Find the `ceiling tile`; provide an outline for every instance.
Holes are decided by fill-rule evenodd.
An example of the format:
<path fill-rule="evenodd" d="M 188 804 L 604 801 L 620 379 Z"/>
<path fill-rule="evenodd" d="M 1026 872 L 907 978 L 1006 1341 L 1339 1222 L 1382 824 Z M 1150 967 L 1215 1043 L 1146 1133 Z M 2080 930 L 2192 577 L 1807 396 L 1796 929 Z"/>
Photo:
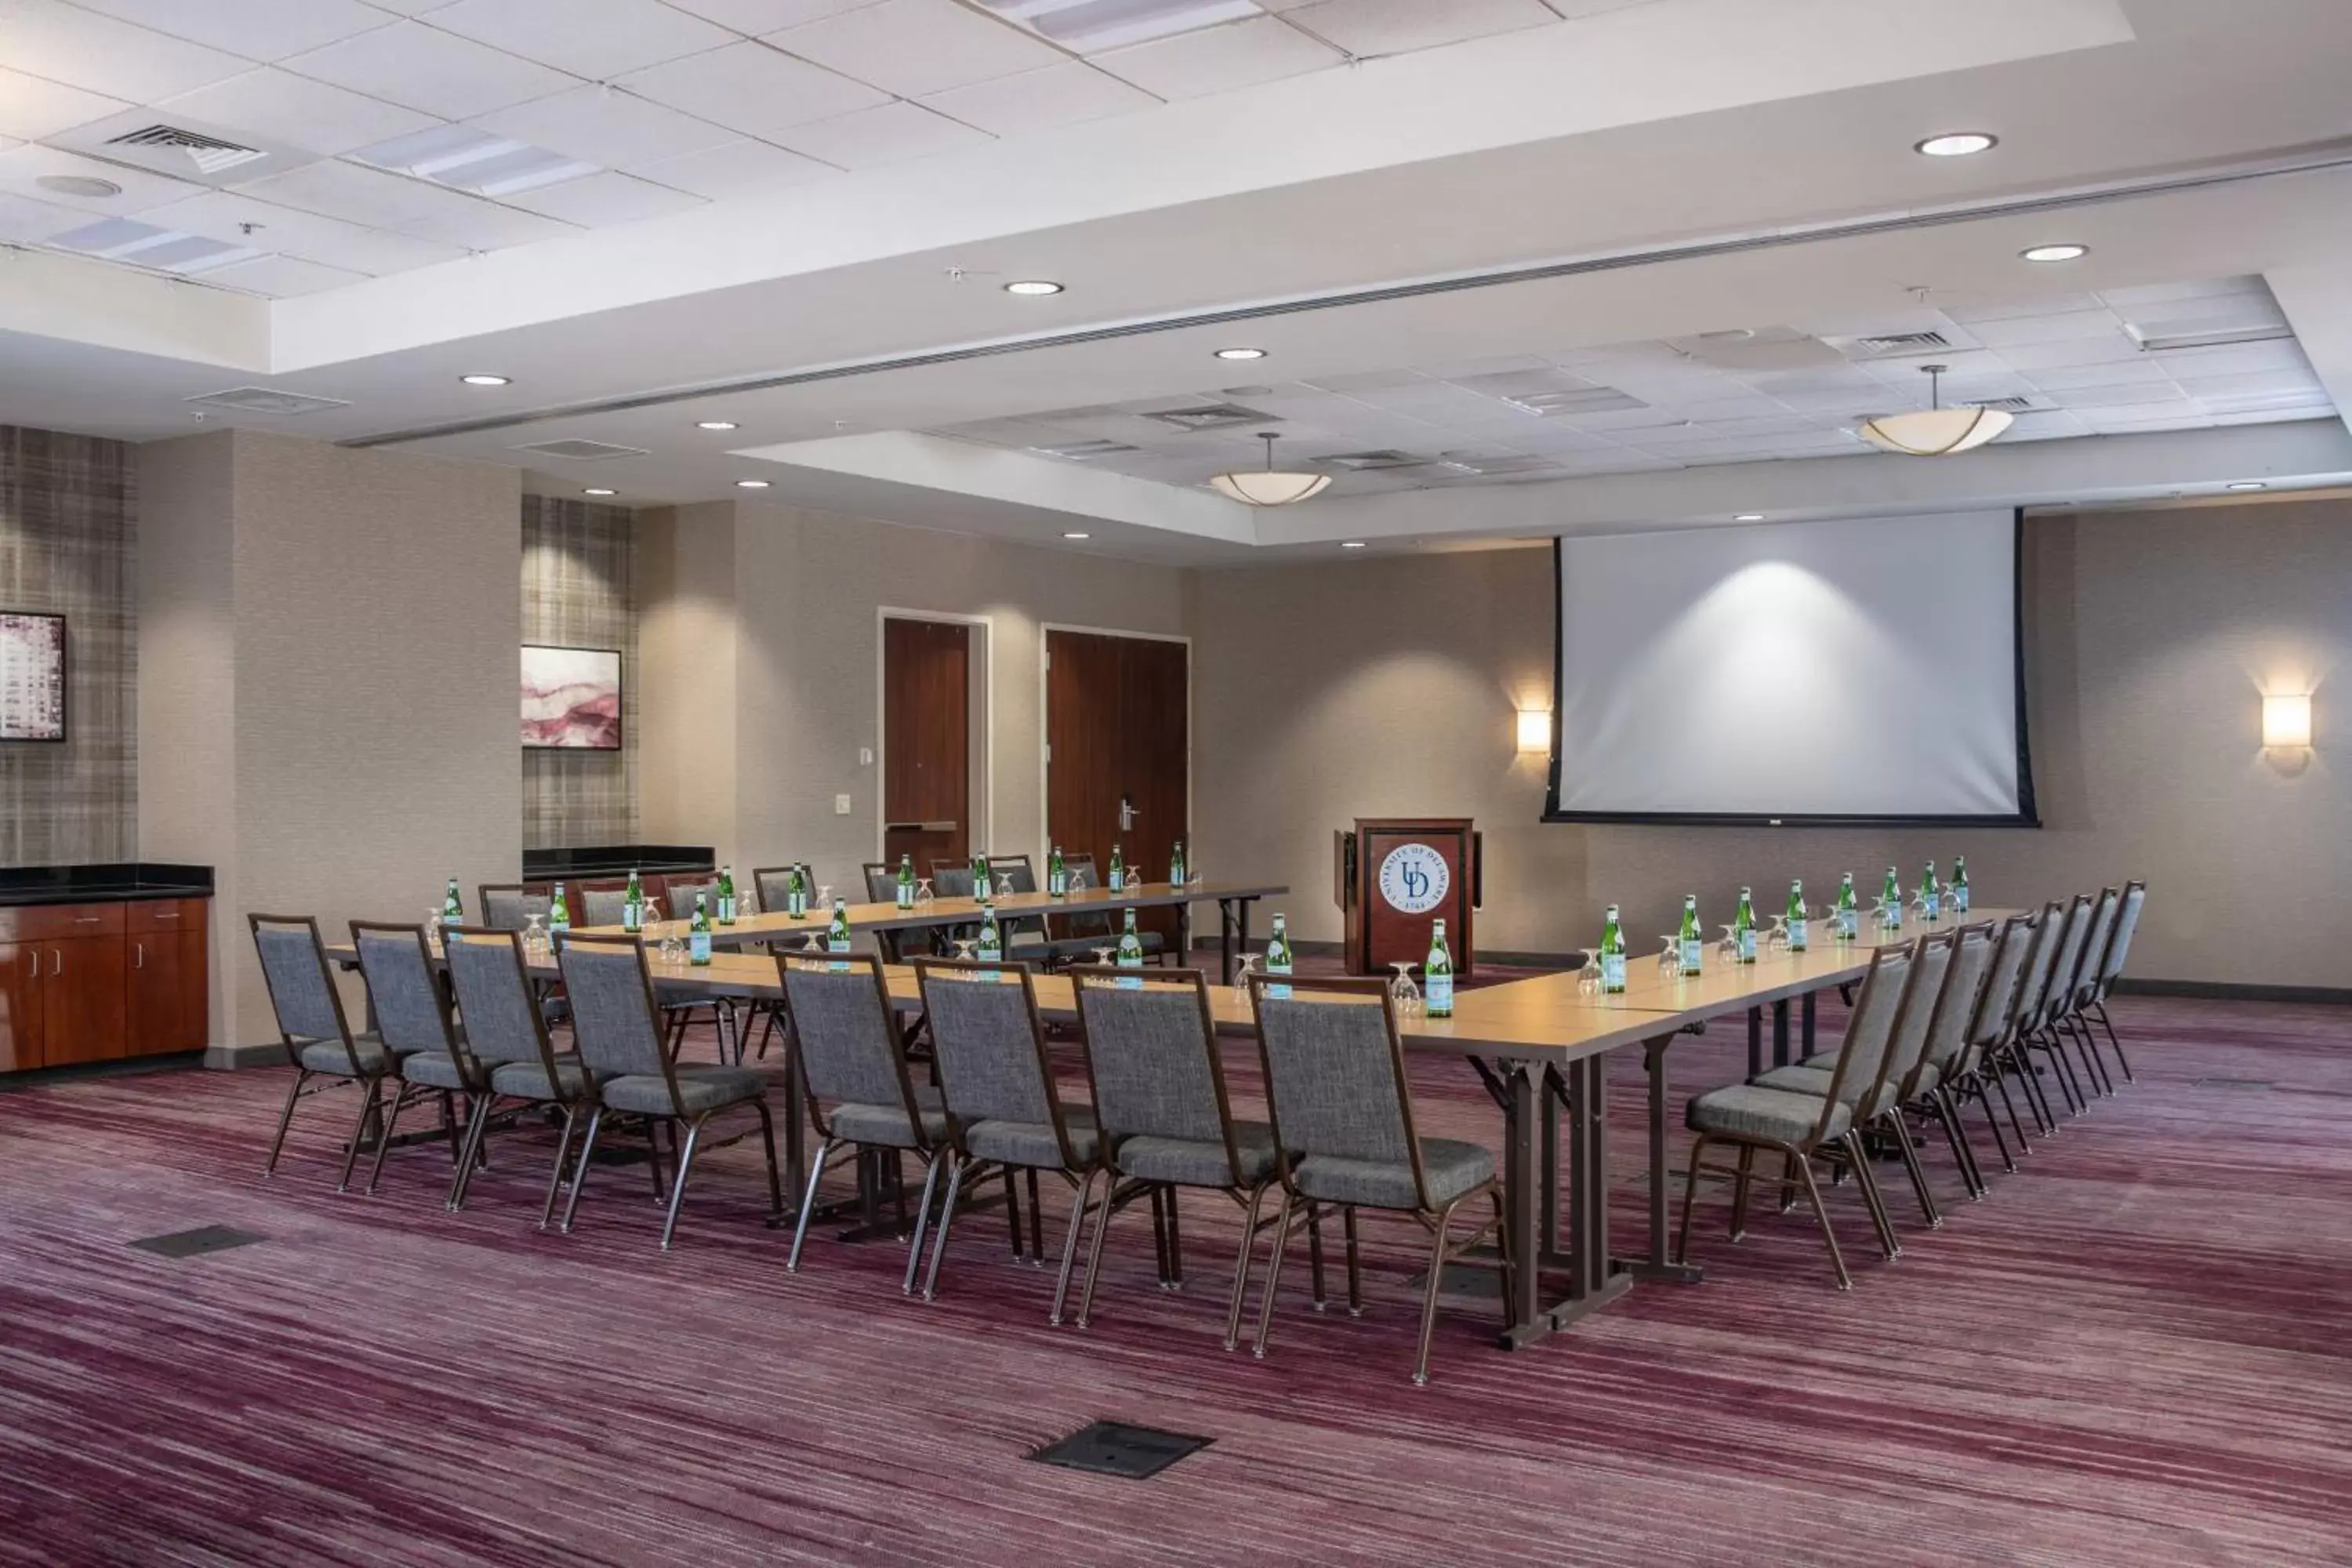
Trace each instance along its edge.
<path fill-rule="evenodd" d="M 598 227 L 661 216 L 705 205 L 703 198 L 625 174 L 604 173 L 507 196 L 503 203 L 584 227 Z"/>
<path fill-rule="evenodd" d="M 139 103 L 149 103 L 250 70 L 251 61 L 52 0 L 10 0 L 5 15 L 6 63 L 16 70 Z"/>
<path fill-rule="evenodd" d="M 576 78 L 416 21 L 403 21 L 383 29 L 289 58 L 283 68 L 423 111 L 450 119 L 467 119 L 576 87 Z"/>
<path fill-rule="evenodd" d="M 118 100 L 0 67 L 0 137 L 37 141 L 132 107 Z"/>
<path fill-rule="evenodd" d="M 2310 363 L 2300 343 L 2288 338 L 2275 341 L 2165 351 L 2153 356 L 2170 374 L 2180 377 L 2271 371 L 2309 375 Z"/>
<path fill-rule="evenodd" d="M 692 113 L 704 120 L 754 136 L 889 103 L 891 95 L 758 42 L 745 41 L 631 73 L 616 85 L 653 101 Z"/>
<path fill-rule="evenodd" d="M 195 194 L 204 187 L 152 173 L 36 144 L 26 144 L 0 153 L 0 189 L 30 199 L 106 216 L 133 215 Z M 48 191 L 35 184 L 40 177 L 51 175 L 92 177 L 108 181 L 121 187 L 120 195 L 101 197 L 75 196 Z"/>
<path fill-rule="evenodd" d="M 156 107 L 163 115 L 187 117 L 330 157 L 435 125 L 433 117 L 273 67 L 266 67 L 163 101 Z"/>
<path fill-rule="evenodd" d="M 446 8 L 457 0 L 365 0 L 371 5 L 404 16 L 414 16 Z"/>
<path fill-rule="evenodd" d="M 1068 58 L 1028 32 L 948 0 L 880 0 L 875 4 L 766 37 L 776 47 L 894 93 L 913 97 L 1052 66 Z"/>
<path fill-rule="evenodd" d="M 760 141 L 745 140 L 639 166 L 636 172 L 652 181 L 718 202 L 760 197 L 780 189 L 838 173 L 829 165 Z"/>
<path fill-rule="evenodd" d="M 1943 306 L 1944 312 L 1950 320 L 1965 324 L 1977 322 L 2105 309 L 2105 301 L 2096 294 L 2074 294 L 2028 301 L 1996 301 Z"/>
<path fill-rule="evenodd" d="M 736 133 L 620 90 L 596 86 L 584 87 L 473 119 L 477 127 L 609 168 L 630 169 L 736 141 Z"/>
<path fill-rule="evenodd" d="M 1024 134 L 1158 106 L 1159 100 L 1148 93 L 1080 61 L 1068 62 L 928 96 L 921 100 L 928 107 L 999 136 Z"/>
<path fill-rule="evenodd" d="M 2268 293 L 2265 283 L 2258 277 L 2241 276 L 2171 284 L 2127 287 L 2101 290 L 2101 299 L 2118 308 L 2169 303 L 2189 300 Z"/>
<path fill-rule="evenodd" d="M 1556 25 L 1560 18 L 1539 0 L 1453 0 L 1440 6 L 1424 0 L 1315 0 L 1312 4 L 1284 9 L 1285 20 L 1359 58 L 1402 53 L 1538 26 Z"/>
<path fill-rule="evenodd" d="M 2132 360 L 2085 365 L 2052 366 L 2022 372 L 2032 384 L 2045 392 L 2061 393 L 2075 388 L 2169 381 L 2168 372 L 2154 357 L 2143 355 Z"/>
<path fill-rule="evenodd" d="M 569 223 L 475 198 L 449 193 L 457 204 L 399 226 L 401 233 L 475 251 L 493 251 L 581 233 L 582 229 Z"/>
<path fill-rule="evenodd" d="M 466 253 L 459 247 L 436 244 L 258 199 L 244 191 L 207 191 L 201 195 L 152 210 L 147 219 L 184 232 L 249 244 L 350 271 L 381 276 L 457 258 Z"/>
<path fill-rule="evenodd" d="M 794 26 L 877 3 L 877 0 L 667 0 L 675 7 L 744 34 L 753 37 Z"/>
<path fill-rule="evenodd" d="M 457 4 L 431 13 L 431 25 L 593 80 L 604 80 L 668 59 L 730 44 L 736 37 L 711 24 L 654 0 L 458 0 Z"/>
<path fill-rule="evenodd" d="M 1138 45 L 1094 57 L 1094 63 L 1116 76 L 1166 100 L 1188 99 L 1233 90 L 1339 64 L 1345 59 L 1339 51 L 1268 16 Z"/>
<path fill-rule="evenodd" d="M 282 256 L 266 256 L 259 258 L 212 270 L 205 274 L 205 281 L 277 298 L 315 293 L 367 280 L 365 275 Z"/>
<path fill-rule="evenodd" d="M 89 213 L 75 208 L 23 197 L 6 191 L 0 191 L 0 240 L 31 244 L 83 226 L 90 220 Z"/>
<path fill-rule="evenodd" d="M 390 19 L 383 12 L 359 0 L 73 0 L 83 8 L 257 61 L 270 61 L 385 26 Z"/>
<path fill-rule="evenodd" d="M 275 203 L 372 227 L 398 228 L 452 211 L 450 204 L 472 202 L 473 198 L 423 182 L 340 161 L 327 161 L 302 166 L 240 187 L 243 194 L 266 202 Z"/>
<path fill-rule="evenodd" d="M 2117 332 L 2110 336 L 2049 342 L 2005 345 L 1997 356 L 2006 363 L 2031 375 L 2042 369 L 2140 361 L 2145 356 L 2137 344 L 2125 334 Z"/>
<path fill-rule="evenodd" d="M 2122 335 L 2122 326 L 2113 311 L 2103 309 L 1984 321 L 1974 324 L 1971 331 L 1982 344 L 1996 350 L 2013 345 L 2035 344 L 2078 340 L 2095 340 Z"/>
<path fill-rule="evenodd" d="M 860 169 L 928 156 L 988 142 L 986 134 L 909 102 L 894 102 L 882 107 L 777 132 L 772 139 L 790 149 L 841 168 Z"/>

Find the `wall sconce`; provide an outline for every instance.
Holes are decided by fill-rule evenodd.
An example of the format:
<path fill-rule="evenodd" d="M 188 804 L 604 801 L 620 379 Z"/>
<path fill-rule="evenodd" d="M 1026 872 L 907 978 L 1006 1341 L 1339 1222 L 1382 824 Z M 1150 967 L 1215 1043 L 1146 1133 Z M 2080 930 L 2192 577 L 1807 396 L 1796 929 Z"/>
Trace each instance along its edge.
<path fill-rule="evenodd" d="M 2308 749 L 2312 743 L 2311 697 L 2307 694 L 2267 695 L 2263 698 L 2263 744 L 2265 749 Z"/>
<path fill-rule="evenodd" d="M 1521 753 L 1549 753 L 1552 739 L 1552 715 L 1546 709 L 1520 709 L 1517 714 L 1517 749 Z"/>

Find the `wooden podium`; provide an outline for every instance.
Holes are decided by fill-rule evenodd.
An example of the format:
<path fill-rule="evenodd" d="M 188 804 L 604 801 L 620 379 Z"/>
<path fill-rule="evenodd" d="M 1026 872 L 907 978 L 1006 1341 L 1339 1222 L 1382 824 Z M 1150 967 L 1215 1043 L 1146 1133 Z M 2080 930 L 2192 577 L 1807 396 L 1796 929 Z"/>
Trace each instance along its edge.
<path fill-rule="evenodd" d="M 1335 830 L 1335 896 L 1344 913 L 1346 964 L 1350 974 L 1383 974 L 1394 962 L 1422 963 L 1428 953 L 1433 921 L 1444 918 L 1457 975 L 1470 975 L 1475 963 L 1472 914 L 1481 900 L 1481 837 L 1469 819 L 1408 818 L 1359 819 L 1352 831 Z"/>

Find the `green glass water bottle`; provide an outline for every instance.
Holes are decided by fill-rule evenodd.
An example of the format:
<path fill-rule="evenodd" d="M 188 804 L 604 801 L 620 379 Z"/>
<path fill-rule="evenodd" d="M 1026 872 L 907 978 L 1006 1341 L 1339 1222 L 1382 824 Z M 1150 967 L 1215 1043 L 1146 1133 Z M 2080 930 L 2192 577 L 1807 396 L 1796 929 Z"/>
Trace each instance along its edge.
<path fill-rule="evenodd" d="M 1117 892 L 1124 890 L 1125 874 L 1122 847 L 1119 843 L 1114 842 L 1108 864 L 1108 887 L 1110 891 Z"/>
<path fill-rule="evenodd" d="M 1841 942 L 1857 940 L 1859 925 L 1858 900 L 1853 872 L 1843 873 L 1840 889 L 1833 907 L 1835 939 Z"/>
<path fill-rule="evenodd" d="M 1903 909 L 1903 897 L 1897 868 L 1891 865 L 1886 871 L 1882 889 L 1880 923 L 1885 930 L 1899 931 L 1902 925 Z"/>
<path fill-rule="evenodd" d="M 971 870 L 975 897 L 984 903 L 994 890 L 986 853 L 974 854 L 971 863 Z"/>
<path fill-rule="evenodd" d="M 1287 934 L 1286 915 L 1276 911 L 1272 918 L 1272 928 L 1264 956 L 1264 972 L 1269 975 L 1289 976 L 1295 973 L 1295 959 L 1291 940 Z M 1292 994 L 1288 985 L 1268 986 L 1266 994 L 1279 998 L 1286 998 Z"/>
<path fill-rule="evenodd" d="M 1186 882 L 1186 864 L 1183 842 L 1180 837 L 1174 843 L 1171 852 L 1169 879 L 1171 885 L 1181 889 Z"/>
<path fill-rule="evenodd" d="M 570 929 L 571 918 L 562 883 L 558 882 L 552 886 L 549 919 L 549 929 L 552 931 L 565 931 Z"/>
<path fill-rule="evenodd" d="M 808 881 L 800 865 L 795 862 L 786 872 L 786 912 L 789 918 L 796 920 L 805 918 L 808 911 Z"/>
<path fill-rule="evenodd" d="M 1047 889 L 1050 896 L 1057 899 L 1066 897 L 1068 891 L 1068 875 L 1061 847 L 1057 843 L 1052 847 L 1049 861 L 1047 879 Z"/>
<path fill-rule="evenodd" d="M 638 871 L 633 868 L 629 874 L 624 899 L 624 931 L 633 933 L 642 931 L 644 925 L 644 894 Z"/>
<path fill-rule="evenodd" d="M 454 877 L 447 879 L 440 919 L 444 926 L 463 924 L 464 917 L 458 880 Z"/>
<path fill-rule="evenodd" d="M 1125 911 L 1123 928 L 1118 942 L 1116 960 L 1118 968 L 1141 968 L 1144 963 L 1144 953 L 1137 921 L 1137 911 L 1130 908 Z"/>
<path fill-rule="evenodd" d="M 1785 918 L 1788 946 L 1790 952 L 1802 952 L 1809 947 L 1809 917 L 1802 889 L 1801 879 L 1792 879 Z"/>
<path fill-rule="evenodd" d="M 1703 939 L 1695 894 L 1687 894 L 1685 899 L 1677 941 L 1680 973 L 1686 978 L 1700 975 L 1703 965 Z"/>
<path fill-rule="evenodd" d="M 1425 1016 L 1434 1018 L 1450 1017 L 1454 1011 L 1454 979 L 1453 963 L 1445 937 L 1445 926 L 1443 918 L 1433 921 L 1430 949 L 1423 964 L 1423 1004 Z"/>
<path fill-rule="evenodd" d="M 717 889 L 717 923 L 721 926 L 731 926 L 736 923 L 738 913 L 737 897 L 730 866 L 721 866 Z"/>
<path fill-rule="evenodd" d="M 1927 862 L 1919 893 L 1924 921 L 1931 923 L 1939 921 L 1941 915 L 1942 894 L 1935 862 L 1931 859 Z"/>
<path fill-rule="evenodd" d="M 1733 925 L 1735 957 L 1737 963 L 1751 964 L 1757 962 L 1757 931 L 1751 889 L 1744 886 L 1739 890 Z"/>
<path fill-rule="evenodd" d="M 916 901 L 917 881 L 912 864 L 910 853 L 902 853 L 896 878 L 895 904 L 898 910 L 912 910 Z"/>
<path fill-rule="evenodd" d="M 992 904 L 983 903 L 976 950 L 976 957 L 983 963 L 1000 963 L 1004 957 L 1002 931 Z"/>
<path fill-rule="evenodd" d="M 847 912 L 846 898 L 836 896 L 834 901 L 827 934 L 827 951 L 837 953 L 849 952 L 851 945 L 851 929 Z"/>
<path fill-rule="evenodd" d="M 1602 991 L 1609 994 L 1622 994 L 1627 989 L 1626 959 L 1626 944 L 1619 906 L 1612 904 L 1606 909 L 1600 951 Z"/>
<path fill-rule="evenodd" d="M 1956 916 L 1964 917 L 1969 913 L 1971 898 L 1965 859 L 1965 856 L 1955 857 L 1953 875 L 1948 888 L 1952 907 Z"/>
<path fill-rule="evenodd" d="M 690 965 L 709 966 L 712 957 L 711 921 L 706 906 L 706 896 L 698 891 L 689 922 L 688 950 Z"/>

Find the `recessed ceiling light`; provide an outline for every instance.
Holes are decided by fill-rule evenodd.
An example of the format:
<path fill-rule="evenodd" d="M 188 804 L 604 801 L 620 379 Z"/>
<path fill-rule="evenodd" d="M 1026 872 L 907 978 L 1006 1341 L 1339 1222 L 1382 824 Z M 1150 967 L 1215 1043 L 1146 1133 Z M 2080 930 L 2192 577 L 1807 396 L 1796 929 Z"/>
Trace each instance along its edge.
<path fill-rule="evenodd" d="M 2226 488 L 2232 491 L 2259 491 L 2266 489 L 2267 486 L 2264 482 L 2253 481 L 2241 481 L 2229 484 Z"/>
<path fill-rule="evenodd" d="M 1041 279 L 1029 279 L 1009 282 L 1003 286 L 1005 292 L 1019 296 L 1046 296 L 1064 292 L 1064 286 L 1057 282 Z"/>
<path fill-rule="evenodd" d="M 731 421 L 717 420 L 698 421 L 697 428 L 707 431 L 721 432 L 738 429 L 738 424 Z"/>
<path fill-rule="evenodd" d="M 1085 541 L 1090 539 L 1090 533 L 1081 531 L 1066 531 L 1061 535 L 1065 540 L 1073 541 Z"/>
<path fill-rule="evenodd" d="M 587 496 L 593 497 L 610 497 L 616 494 L 615 490 L 606 488 L 586 488 L 583 493 Z"/>
<path fill-rule="evenodd" d="M 1915 152 L 1931 157 L 1958 157 L 1977 154 L 1990 150 L 1998 144 L 1998 139 L 1992 134 L 1970 132 L 1938 134 L 1926 139 L 1915 144 Z"/>
<path fill-rule="evenodd" d="M 2035 263 L 2058 263 L 2079 259 L 2089 253 L 2089 247 L 2075 243 L 2059 243 L 2031 247 L 2021 253 L 2022 258 Z"/>
<path fill-rule="evenodd" d="M 1365 541 L 1342 541 L 1339 547 L 1346 550 L 1359 550 L 1366 548 Z"/>
<path fill-rule="evenodd" d="M 769 488 L 771 482 L 764 479 L 747 479 L 735 481 L 736 487 L 750 489 L 760 489 Z"/>
<path fill-rule="evenodd" d="M 69 174 L 50 174 L 37 177 L 34 183 L 40 188 L 55 194 L 91 199 L 110 198 L 122 194 L 122 187 L 115 182 L 92 176 Z"/>
<path fill-rule="evenodd" d="M 509 384 L 510 378 L 501 375 L 487 374 L 468 374 L 460 377 L 464 384 L 479 387 L 497 387 Z"/>
<path fill-rule="evenodd" d="M 1735 521 L 1741 522 L 1759 522 L 1765 520 L 1765 514 L 1758 513 L 1743 513 L 1735 515 Z"/>
<path fill-rule="evenodd" d="M 1252 361 L 1266 357 L 1266 350 L 1249 347 L 1229 347 L 1215 351 L 1215 358 L 1227 361 Z"/>

